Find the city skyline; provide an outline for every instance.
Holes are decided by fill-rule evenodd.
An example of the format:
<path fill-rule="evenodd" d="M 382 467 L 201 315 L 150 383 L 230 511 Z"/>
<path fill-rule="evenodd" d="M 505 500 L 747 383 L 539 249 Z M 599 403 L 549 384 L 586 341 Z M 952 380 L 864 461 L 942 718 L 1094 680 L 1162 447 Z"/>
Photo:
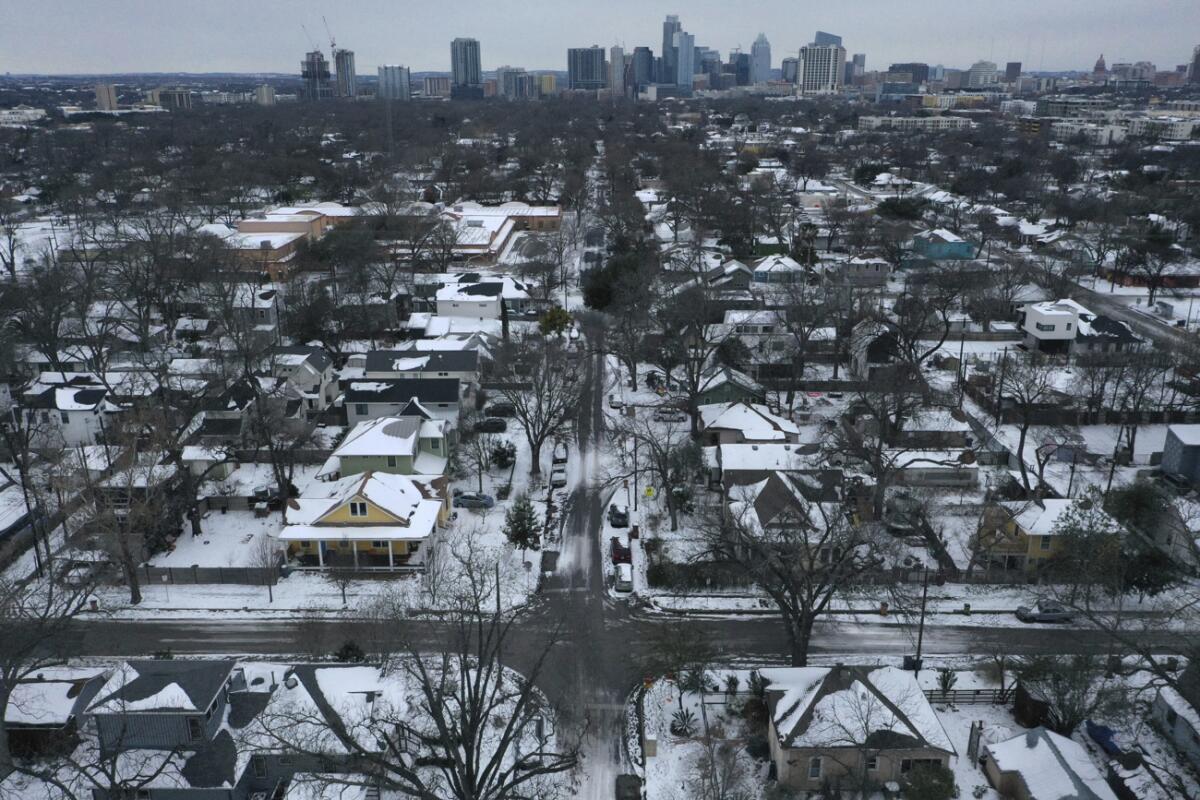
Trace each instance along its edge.
<path fill-rule="evenodd" d="M 506 63 L 534 70 L 566 71 L 567 49 L 595 45 L 603 48 L 649 46 L 660 56 L 663 17 L 674 13 L 699 45 L 715 48 L 724 55 L 736 47 L 747 53 L 760 32 L 771 41 L 774 64 L 794 55 L 821 29 L 842 35 L 848 52 L 866 52 L 874 65 L 915 60 L 964 68 L 977 61 L 1021 61 L 1029 71 L 1087 71 L 1101 51 L 1110 62 L 1147 60 L 1166 70 L 1191 60 L 1195 11 L 1186 3 L 1158 0 L 1136 6 L 1066 0 L 1051 7 L 1027 0 L 1009 2 L 1002 17 L 982 25 L 972 11 L 946 0 L 932 0 L 920 16 L 898 12 L 885 3 L 863 3 L 849 9 L 813 8 L 800 11 L 780 0 L 760 0 L 732 13 L 724 3 L 637 3 L 619 0 L 600 8 L 574 8 L 566 4 L 534 3 L 519 15 L 471 1 L 433 12 L 400 12 L 393 4 L 369 0 L 332 15 L 326 5 L 306 0 L 241 4 L 217 0 L 201 6 L 170 0 L 150 6 L 129 0 L 103 4 L 47 0 L 32 15 L 28 1 L 0 0 L 0 16 L 10 22 L 0 34 L 0 72 L 23 74 L 110 74 L 152 72 L 294 73 L 296 59 L 315 46 L 328 54 L 329 43 L 321 17 L 326 14 L 340 47 L 355 51 L 359 74 L 373 74 L 380 65 L 404 63 L 415 72 L 449 72 L 449 41 L 459 37 L 479 39 L 486 72 Z M 535 18 L 542 33 L 531 38 L 521 32 Z M 950 26 L 964 31 L 952 38 L 939 35 Z"/>

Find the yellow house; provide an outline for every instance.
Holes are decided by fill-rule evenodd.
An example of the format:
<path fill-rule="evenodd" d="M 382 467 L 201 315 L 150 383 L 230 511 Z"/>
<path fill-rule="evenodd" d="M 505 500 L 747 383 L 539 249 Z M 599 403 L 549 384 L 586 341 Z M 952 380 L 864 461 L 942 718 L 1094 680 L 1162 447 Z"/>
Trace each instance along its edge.
<path fill-rule="evenodd" d="M 288 558 L 310 568 L 351 567 L 357 569 L 409 569 L 422 565 L 424 548 L 439 527 L 447 522 L 450 513 L 446 477 L 409 476 L 369 471 L 328 483 L 316 483 L 308 494 L 293 501 L 289 509 L 288 523 L 277 536 L 287 544 Z"/>
<path fill-rule="evenodd" d="M 1059 519 L 1079 501 L 1070 499 L 1045 499 L 1038 501 L 1010 502 L 996 503 L 984 513 L 973 543 L 973 549 L 982 555 L 981 566 L 1009 570 L 1023 570 L 1030 573 L 1037 572 L 1063 550 L 1063 538 L 1058 532 Z M 1104 514 L 1116 534 L 1121 529 L 1116 520 Z"/>

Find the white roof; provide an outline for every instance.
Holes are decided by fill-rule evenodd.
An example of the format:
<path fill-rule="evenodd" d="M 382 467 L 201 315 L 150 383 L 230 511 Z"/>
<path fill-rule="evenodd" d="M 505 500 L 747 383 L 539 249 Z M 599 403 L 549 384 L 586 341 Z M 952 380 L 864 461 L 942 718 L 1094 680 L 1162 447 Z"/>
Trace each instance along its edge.
<path fill-rule="evenodd" d="M 711 466 L 719 466 L 724 471 L 764 471 L 779 470 L 783 471 L 804 469 L 808 467 L 799 451 L 800 446 L 792 444 L 723 444 L 704 448 L 705 462 Z"/>
<path fill-rule="evenodd" d="M 746 438 L 762 441 L 786 441 L 788 434 L 799 435 L 799 427 L 789 420 L 774 414 L 764 405 L 735 402 L 726 404 L 707 404 L 699 407 L 701 426 L 704 430 L 710 428 L 740 430 Z"/>
<path fill-rule="evenodd" d="M 1031 800 L 1075 800 L 1091 798 L 1102 800 L 1116 800 L 1116 796 L 1084 748 L 1077 742 L 1042 728 L 1037 728 L 1000 743 L 987 745 L 985 750 L 1001 772 L 1011 772 L 1020 775 Z"/>
<path fill-rule="evenodd" d="M 408 540 L 425 538 L 434 531 L 443 501 L 428 498 L 409 476 L 368 471 L 325 484 L 315 483 L 304 496 L 294 501 L 294 509 L 289 515 L 289 523 L 279 534 L 279 538 L 286 541 L 315 539 L 372 540 L 404 539 Z M 362 498 L 383 510 L 396 519 L 392 522 L 381 524 L 339 525 L 322 524 L 318 521 L 333 509 L 355 498 Z"/>
<path fill-rule="evenodd" d="M 1190 446 L 1200 445 L 1200 424 L 1173 424 L 1169 426 L 1169 432 L 1177 437 L 1183 445 Z"/>
<path fill-rule="evenodd" d="M 1061 517 L 1079 501 L 1070 499 L 1042 499 L 1039 504 L 1035 502 L 1006 502 L 999 504 L 1011 512 L 1018 525 L 1029 535 L 1047 536 L 1053 535 Z M 1111 522 L 1115 533 L 1119 528 L 1119 524 L 1100 509 L 1093 509 L 1088 512 L 1104 516 L 1100 518 Z"/>

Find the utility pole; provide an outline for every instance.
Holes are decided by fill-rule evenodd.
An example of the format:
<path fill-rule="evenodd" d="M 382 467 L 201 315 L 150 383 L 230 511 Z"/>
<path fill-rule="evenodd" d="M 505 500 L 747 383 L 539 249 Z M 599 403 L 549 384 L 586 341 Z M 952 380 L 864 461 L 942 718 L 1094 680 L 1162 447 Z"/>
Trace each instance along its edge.
<path fill-rule="evenodd" d="M 924 571 L 920 613 L 918 631 L 918 636 L 916 650 L 916 654 L 913 667 L 915 675 L 919 674 L 922 662 L 921 658 L 923 642 L 923 634 L 925 619 L 929 578 L 928 566 L 925 566 Z"/>

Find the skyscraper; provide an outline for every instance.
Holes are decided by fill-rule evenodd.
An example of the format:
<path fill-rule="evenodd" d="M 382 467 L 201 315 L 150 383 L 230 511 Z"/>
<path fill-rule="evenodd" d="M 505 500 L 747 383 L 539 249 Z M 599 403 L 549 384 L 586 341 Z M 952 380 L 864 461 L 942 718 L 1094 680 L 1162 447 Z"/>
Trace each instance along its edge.
<path fill-rule="evenodd" d="M 843 45 L 842 37 L 840 36 L 821 31 L 817 31 L 814 38 L 813 44 L 820 46 L 837 46 L 839 47 Z"/>
<path fill-rule="evenodd" d="M 928 64 L 920 62 L 910 62 L 906 63 L 895 63 L 890 66 L 888 72 L 891 73 L 908 73 L 911 77 L 911 82 L 917 84 L 927 83 L 929 80 L 930 69 Z"/>
<path fill-rule="evenodd" d="M 507 66 L 502 66 L 496 69 L 497 95 L 509 99 L 525 99 L 538 96 L 538 81 L 523 68 Z"/>
<path fill-rule="evenodd" d="M 301 75 L 304 85 L 304 95 L 306 99 L 313 101 L 328 99 L 332 96 L 332 90 L 330 86 L 330 74 L 329 65 L 322 52 L 315 50 L 307 53 L 301 65 Z"/>
<path fill-rule="evenodd" d="M 663 24 L 663 38 L 661 55 L 662 61 L 662 69 L 658 77 L 659 83 L 674 83 L 677 75 L 677 68 L 675 35 L 683 30 L 677 15 L 668 15 Z"/>
<path fill-rule="evenodd" d="M 592 90 L 603 89 L 607 84 L 607 73 L 604 50 L 596 45 L 585 48 L 569 48 L 568 53 L 568 89 L 573 90 Z"/>
<path fill-rule="evenodd" d="M 385 99 L 406 101 L 411 99 L 411 78 L 409 68 L 405 66 L 393 65 L 378 66 L 379 89 L 378 98 Z"/>
<path fill-rule="evenodd" d="M 965 75 L 965 84 L 967 88 L 980 88 L 995 84 L 999 76 L 997 65 L 993 62 L 987 61 L 978 61 L 972 65 Z"/>
<path fill-rule="evenodd" d="M 655 60 L 651 49 L 643 46 L 635 47 L 632 55 L 631 74 L 631 82 L 635 91 L 640 91 L 655 80 L 654 67 Z"/>
<path fill-rule="evenodd" d="M 781 63 L 781 77 L 785 82 L 796 84 L 798 79 L 799 58 L 789 57 L 783 59 Z"/>
<path fill-rule="evenodd" d="M 609 52 L 609 59 L 608 66 L 609 70 L 608 85 L 611 90 L 615 93 L 622 94 L 625 90 L 625 55 L 622 47 L 618 46 L 613 46 Z"/>
<path fill-rule="evenodd" d="M 1190 67 L 1189 74 L 1189 83 L 1196 85 L 1200 85 L 1200 44 L 1193 49 L 1193 56 Z"/>
<path fill-rule="evenodd" d="M 112 111 L 117 110 L 118 106 L 115 88 L 114 84 L 96 84 L 94 89 L 96 104 L 98 109 L 104 111 Z"/>
<path fill-rule="evenodd" d="M 771 46 L 764 33 L 760 33 L 754 42 L 751 49 L 751 82 L 757 84 L 769 82 L 771 75 Z"/>
<path fill-rule="evenodd" d="M 451 43 L 452 87 L 481 87 L 483 82 L 481 66 L 480 47 L 478 40 L 471 38 L 456 38 Z"/>
<path fill-rule="evenodd" d="M 797 84 L 801 94 L 828 94 L 837 93 L 843 84 L 844 75 L 845 49 L 838 44 L 821 45 L 814 42 L 800 49 Z"/>
<path fill-rule="evenodd" d="M 753 64 L 753 60 L 750 54 L 735 51 L 730 53 L 729 58 L 729 72 L 734 78 L 733 85 L 738 86 L 746 86 L 752 84 Z"/>
<path fill-rule="evenodd" d="M 357 92 L 357 80 L 355 68 L 355 56 L 353 51 L 346 49 L 338 49 L 334 52 L 335 57 L 337 97 L 350 98 L 356 97 Z"/>
<path fill-rule="evenodd" d="M 1019 79 L 1022 72 L 1022 62 L 1007 62 L 1005 72 L 1005 83 L 1011 83 L 1016 81 Z"/>
<path fill-rule="evenodd" d="M 674 34 L 675 55 L 675 85 L 686 91 L 690 91 L 693 84 L 693 77 L 695 73 L 695 40 L 694 36 L 683 31 Z"/>

